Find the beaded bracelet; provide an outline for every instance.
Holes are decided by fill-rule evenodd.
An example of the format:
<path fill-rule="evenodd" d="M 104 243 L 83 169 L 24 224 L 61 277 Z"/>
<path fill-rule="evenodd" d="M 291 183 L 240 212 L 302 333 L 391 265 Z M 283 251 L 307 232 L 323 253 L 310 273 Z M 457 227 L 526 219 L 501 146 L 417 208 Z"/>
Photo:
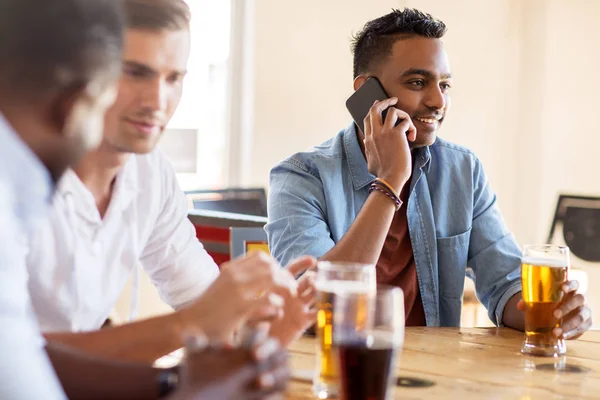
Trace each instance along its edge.
<path fill-rule="evenodd" d="M 395 210 L 398 211 L 402 205 L 402 201 L 396 196 L 392 193 L 390 193 L 387 189 L 382 187 L 376 183 L 372 183 L 370 187 L 369 193 L 373 192 L 375 190 L 380 192 L 384 194 L 394 202 L 395 206 Z"/>

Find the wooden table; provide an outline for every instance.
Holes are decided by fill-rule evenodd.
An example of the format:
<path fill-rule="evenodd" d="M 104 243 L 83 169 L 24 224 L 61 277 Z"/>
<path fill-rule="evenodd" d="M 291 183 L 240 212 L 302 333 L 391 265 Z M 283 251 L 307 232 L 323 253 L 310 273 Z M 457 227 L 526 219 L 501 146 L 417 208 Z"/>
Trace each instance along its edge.
<path fill-rule="evenodd" d="M 506 328 L 419 328 L 406 328 L 405 342 L 397 375 L 421 378 L 434 381 L 435 386 L 424 388 L 396 388 L 395 399 L 518 399 L 523 400 L 544 399 L 600 399 L 600 331 L 590 331 L 577 341 L 567 341 L 567 356 L 559 358 L 525 357 L 520 352 L 523 333 Z M 290 350 L 292 370 L 295 376 L 308 375 L 315 366 L 315 338 L 304 337 L 292 345 Z M 313 399 L 310 381 L 300 378 L 292 379 L 286 397 L 291 400 Z M 550 364 L 557 368 L 566 364 L 590 369 L 583 373 L 573 373 L 557 370 L 538 370 L 541 364 Z"/>

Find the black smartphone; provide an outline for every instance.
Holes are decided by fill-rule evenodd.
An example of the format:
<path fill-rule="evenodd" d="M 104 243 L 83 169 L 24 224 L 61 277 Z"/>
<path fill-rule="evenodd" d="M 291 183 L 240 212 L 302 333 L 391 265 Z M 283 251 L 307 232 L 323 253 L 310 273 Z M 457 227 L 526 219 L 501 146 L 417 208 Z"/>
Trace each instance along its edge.
<path fill-rule="evenodd" d="M 363 121 L 369 112 L 375 101 L 381 101 L 389 98 L 378 79 L 374 77 L 369 77 L 363 85 L 350 96 L 346 102 L 346 106 L 358 128 L 364 133 Z M 382 112 L 382 121 L 385 121 L 387 109 Z M 397 124 L 401 122 L 398 120 Z"/>

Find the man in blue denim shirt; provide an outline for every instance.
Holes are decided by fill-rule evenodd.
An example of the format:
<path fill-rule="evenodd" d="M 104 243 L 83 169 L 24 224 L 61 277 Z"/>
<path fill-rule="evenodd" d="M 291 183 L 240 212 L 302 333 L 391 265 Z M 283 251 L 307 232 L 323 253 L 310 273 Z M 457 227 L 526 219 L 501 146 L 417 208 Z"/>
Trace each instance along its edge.
<path fill-rule="evenodd" d="M 442 22 L 416 10 L 407 9 L 391 13 L 368 23 L 354 39 L 354 90 L 358 89 L 370 77 L 377 77 L 391 98 L 374 104 L 364 122 L 364 133 L 353 124 L 328 141 L 308 151 L 291 156 L 272 169 L 267 230 L 271 252 L 284 265 L 296 257 L 307 254 L 326 260 L 377 264 L 379 277 L 383 253 L 389 241 L 407 240 L 414 256 L 401 265 L 394 265 L 398 270 L 415 268 L 413 282 L 404 282 L 417 288 L 415 305 L 421 302 L 427 326 L 459 326 L 465 273 L 474 278 L 477 294 L 494 323 L 523 330 L 524 321 L 519 270 L 522 252 L 505 225 L 480 161 L 471 151 L 436 137 L 448 109 L 452 77 L 441 39 L 447 29 Z M 570 281 L 563 286 L 567 299 L 558 311 L 565 317 L 561 326 L 553 332 L 568 338 L 577 337 L 591 326 L 591 313 L 582 296 L 575 293 L 578 282 Z M 404 236 L 389 238 L 397 217 L 407 225 Z M 386 185 L 406 203 L 396 213 L 396 205 L 384 191 Z M 369 190 L 376 178 L 380 179 L 374 191 Z M 387 116 L 382 120 L 382 112 L 389 108 Z"/>

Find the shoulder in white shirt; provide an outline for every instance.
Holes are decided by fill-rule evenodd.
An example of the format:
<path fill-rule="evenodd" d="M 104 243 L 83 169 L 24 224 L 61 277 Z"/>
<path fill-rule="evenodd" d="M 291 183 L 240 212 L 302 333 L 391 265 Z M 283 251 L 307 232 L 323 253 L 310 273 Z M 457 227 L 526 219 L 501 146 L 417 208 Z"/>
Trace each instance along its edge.
<path fill-rule="evenodd" d="M 0 219 L 1 223 L 0 236 L 0 399 L 64 399 L 65 395 L 53 370 L 44 348 L 45 344 L 33 313 L 27 287 L 28 276 L 25 261 L 24 239 L 35 226 L 46 215 L 52 185 L 48 171 L 24 143 L 20 139 L 0 114 Z"/>
<path fill-rule="evenodd" d="M 73 171 L 69 171 L 60 182 L 49 223 L 37 231 L 29 246 L 28 263 L 30 277 L 29 288 L 34 308 L 43 331 L 84 331 L 98 329 L 109 315 L 132 274 L 134 278 L 134 297 L 137 298 L 139 268 L 144 268 L 166 303 L 175 308 L 182 306 L 199 296 L 218 276 L 218 268 L 196 237 L 194 227 L 188 219 L 185 195 L 178 186 L 173 168 L 159 150 L 146 155 L 133 155 L 117 176 L 112 198 L 104 218 L 100 217 L 93 196 Z"/>

